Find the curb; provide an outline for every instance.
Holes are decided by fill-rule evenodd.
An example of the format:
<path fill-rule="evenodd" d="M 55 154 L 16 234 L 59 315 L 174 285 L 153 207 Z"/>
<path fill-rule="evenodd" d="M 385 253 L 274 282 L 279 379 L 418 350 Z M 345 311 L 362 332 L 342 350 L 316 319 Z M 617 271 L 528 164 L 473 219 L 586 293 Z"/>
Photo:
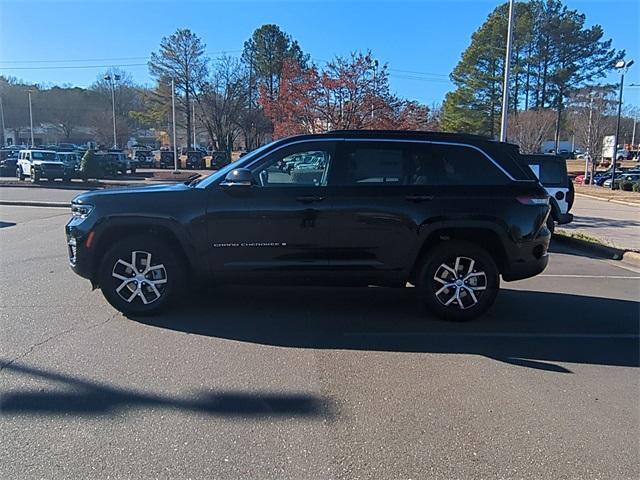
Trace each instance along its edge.
<path fill-rule="evenodd" d="M 626 253 L 636 253 L 634 252 L 627 252 L 625 250 L 592 242 L 582 239 L 576 238 L 560 233 L 555 233 L 552 239 L 571 246 L 572 246 L 584 251 L 595 254 L 602 257 L 617 260 L 622 260 L 625 254 Z"/>
<path fill-rule="evenodd" d="M 578 196 L 596 200 L 600 200 L 600 201 L 613 203 L 620 204 L 628 206 L 640 207 L 640 203 L 635 203 L 612 199 L 608 199 L 592 195 L 581 193 L 576 192 L 575 195 Z"/>
<path fill-rule="evenodd" d="M 36 201 L 8 201 L 0 200 L 0 205 L 7 206 L 15 206 L 38 207 L 61 208 L 70 208 L 71 203 L 65 202 L 58 202 Z"/>

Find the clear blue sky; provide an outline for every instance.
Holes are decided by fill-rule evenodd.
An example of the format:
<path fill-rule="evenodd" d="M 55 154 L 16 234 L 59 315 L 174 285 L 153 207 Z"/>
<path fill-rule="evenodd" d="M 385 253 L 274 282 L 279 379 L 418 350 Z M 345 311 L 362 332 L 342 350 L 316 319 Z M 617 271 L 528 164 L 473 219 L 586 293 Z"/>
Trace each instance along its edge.
<path fill-rule="evenodd" d="M 356 50 L 370 49 L 379 60 L 389 64 L 392 89 L 401 96 L 416 99 L 426 103 L 439 102 L 451 88 L 448 75 L 469 43 L 471 35 L 499 2 L 490 0 L 340 1 L 330 0 L 320 1 L 155 1 L 131 0 L 127 2 L 32 0 L 0 0 L 0 74 L 14 76 L 29 82 L 88 86 L 108 64 L 118 65 L 130 72 L 137 83 L 150 84 L 145 58 L 157 48 L 161 38 L 182 27 L 190 28 L 203 39 L 213 56 L 223 51 L 236 56 L 254 29 L 265 23 L 274 23 L 297 39 L 305 52 L 318 62 Z M 628 77 L 628 83 L 640 83 L 640 9 L 638 0 L 566 0 L 567 5 L 586 14 L 588 24 L 601 23 L 607 38 L 612 38 L 616 48 L 625 49 L 628 57 L 637 60 Z M 628 88 L 625 97 L 626 103 L 640 105 L 640 88 Z"/>

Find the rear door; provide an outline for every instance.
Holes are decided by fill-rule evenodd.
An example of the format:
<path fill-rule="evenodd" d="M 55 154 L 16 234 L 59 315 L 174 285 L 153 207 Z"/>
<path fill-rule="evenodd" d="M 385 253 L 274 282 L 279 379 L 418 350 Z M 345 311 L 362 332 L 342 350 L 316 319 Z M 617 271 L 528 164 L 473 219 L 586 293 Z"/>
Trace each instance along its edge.
<path fill-rule="evenodd" d="M 331 240 L 331 266 L 360 279 L 380 279 L 392 281 L 403 276 L 415 248 L 420 226 L 436 218 L 439 213 L 438 187 L 428 180 L 428 174 L 421 169 L 426 167 L 426 153 L 420 145 L 398 141 L 378 141 L 347 139 L 340 145 L 332 187 L 333 201 Z"/>

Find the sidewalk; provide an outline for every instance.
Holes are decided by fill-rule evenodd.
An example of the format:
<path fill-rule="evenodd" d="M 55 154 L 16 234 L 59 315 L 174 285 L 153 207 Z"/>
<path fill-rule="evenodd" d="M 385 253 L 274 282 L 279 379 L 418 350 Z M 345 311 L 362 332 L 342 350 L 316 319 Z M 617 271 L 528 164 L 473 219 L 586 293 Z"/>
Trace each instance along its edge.
<path fill-rule="evenodd" d="M 572 233 L 580 233 L 599 240 L 608 245 L 625 250 L 640 251 L 640 206 L 634 206 L 594 199 L 576 195 L 575 203 L 571 211 L 574 215 L 574 220 L 570 224 L 558 226 L 556 230 Z"/>

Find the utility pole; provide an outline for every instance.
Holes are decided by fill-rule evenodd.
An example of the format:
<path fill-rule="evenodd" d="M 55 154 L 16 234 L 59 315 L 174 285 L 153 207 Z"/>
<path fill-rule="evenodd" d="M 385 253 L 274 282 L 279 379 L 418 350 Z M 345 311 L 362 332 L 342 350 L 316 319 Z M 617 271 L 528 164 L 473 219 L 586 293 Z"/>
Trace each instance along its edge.
<path fill-rule="evenodd" d="M 173 77 L 171 81 L 172 103 L 172 118 L 173 140 L 174 164 L 174 172 L 177 172 L 178 169 L 177 164 L 178 160 L 177 151 L 176 129 L 175 102 L 175 83 Z"/>
<path fill-rule="evenodd" d="M 503 143 L 507 141 L 507 129 L 508 127 L 507 122 L 509 98 L 509 92 L 508 90 L 509 86 L 510 70 L 512 46 L 513 28 L 514 4 L 514 0 L 509 0 L 509 13 L 507 39 L 504 67 L 503 92 L 502 106 L 500 139 Z"/>
<path fill-rule="evenodd" d="M 196 135 L 195 116 L 195 100 L 192 104 L 192 118 L 193 138 L 193 148 L 196 149 Z"/>
<path fill-rule="evenodd" d="M 593 91 L 590 91 L 590 97 L 589 118 L 587 140 L 587 147 L 585 157 L 585 171 L 583 184 L 588 177 L 590 160 L 591 142 L 592 117 L 593 109 Z M 590 184 L 592 184 L 592 180 L 590 180 Z"/>
<path fill-rule="evenodd" d="M 32 109 L 31 90 L 29 90 L 28 93 L 29 108 L 30 124 L 30 130 L 31 147 L 32 149 L 35 145 L 34 141 L 33 128 L 33 118 Z"/>
<path fill-rule="evenodd" d="M 0 94 L 0 113 L 2 132 L 2 142 L 1 146 L 3 146 L 6 144 L 5 125 L 4 111 L 3 106 L 2 97 Z M 635 132 L 635 122 L 634 124 L 634 134 Z"/>

